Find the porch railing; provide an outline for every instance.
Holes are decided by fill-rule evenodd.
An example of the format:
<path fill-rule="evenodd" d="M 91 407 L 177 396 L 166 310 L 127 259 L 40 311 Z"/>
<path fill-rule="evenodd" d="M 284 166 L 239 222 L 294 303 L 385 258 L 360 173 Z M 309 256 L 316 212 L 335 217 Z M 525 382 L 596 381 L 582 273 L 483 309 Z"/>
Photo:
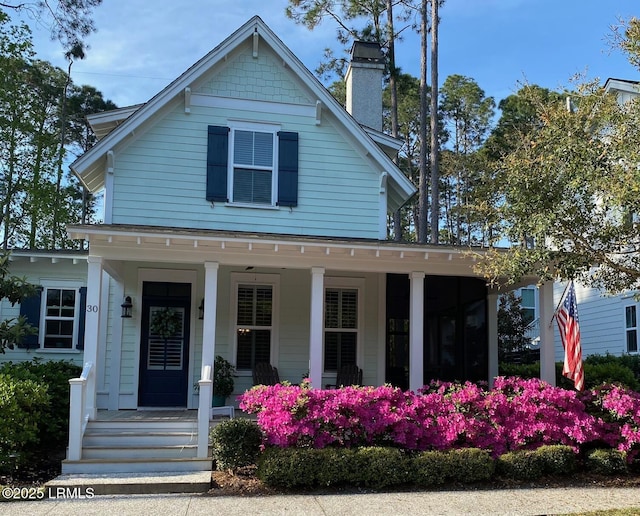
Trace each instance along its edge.
<path fill-rule="evenodd" d="M 80 460 L 82 456 L 82 441 L 85 430 L 90 417 L 90 413 L 87 404 L 87 382 L 90 376 L 95 373 L 93 363 L 87 362 L 84 366 L 80 377 L 69 379 L 70 389 L 69 439 L 68 456 L 68 460 Z"/>
<path fill-rule="evenodd" d="M 198 382 L 199 390 L 198 424 L 197 451 L 197 458 L 206 458 L 208 454 L 210 411 L 213 387 L 212 374 L 212 365 L 204 365 L 202 368 L 201 378 Z"/>

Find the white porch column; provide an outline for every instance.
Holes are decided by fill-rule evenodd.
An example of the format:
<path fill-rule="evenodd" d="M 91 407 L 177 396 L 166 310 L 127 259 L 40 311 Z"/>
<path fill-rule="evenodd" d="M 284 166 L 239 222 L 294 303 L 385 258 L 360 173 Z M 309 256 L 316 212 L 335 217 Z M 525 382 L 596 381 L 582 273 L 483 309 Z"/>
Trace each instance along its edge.
<path fill-rule="evenodd" d="M 555 363 L 555 352 L 554 333 L 552 319 L 554 311 L 553 290 L 553 282 L 548 281 L 539 287 L 539 299 L 540 315 L 539 319 L 540 329 L 540 378 L 553 386 L 556 386 Z"/>
<path fill-rule="evenodd" d="M 216 322 L 217 306 L 218 275 L 219 264 L 216 262 L 205 262 L 204 314 L 203 325 L 202 362 L 202 367 L 209 365 L 213 369 L 215 354 Z M 208 401 L 210 406 L 211 400 Z"/>
<path fill-rule="evenodd" d="M 87 296 L 85 330 L 84 355 L 84 362 L 93 364 L 93 374 L 90 374 L 87 380 L 86 391 L 86 407 L 90 419 L 96 419 L 96 370 L 105 366 L 97 363 L 98 355 L 98 344 L 100 340 L 100 312 L 108 307 L 101 307 L 102 292 L 103 262 L 102 257 L 88 256 Z"/>
<path fill-rule="evenodd" d="M 117 311 L 121 302 L 125 296 L 125 289 L 123 281 L 119 278 L 113 281 L 113 299 L 116 301 L 113 308 L 114 312 L 114 316 L 112 320 L 110 369 L 109 399 L 108 404 L 109 410 L 119 410 L 120 385 L 122 350 L 123 320 Z"/>
<path fill-rule="evenodd" d="M 498 342 L 498 294 L 494 292 L 490 292 L 487 297 L 487 319 L 488 349 L 488 377 L 489 387 L 492 389 L 495 377 L 499 375 Z"/>
<path fill-rule="evenodd" d="M 316 388 L 322 388 L 323 356 L 323 310 L 324 288 L 324 278 L 325 268 L 313 267 L 311 270 L 311 277 L 310 330 L 309 369 L 311 385 Z"/>
<path fill-rule="evenodd" d="M 424 385 L 424 366 L 423 362 L 424 352 L 424 284 L 425 272 L 412 272 L 410 275 L 410 315 L 409 366 L 409 389 L 415 391 Z"/>

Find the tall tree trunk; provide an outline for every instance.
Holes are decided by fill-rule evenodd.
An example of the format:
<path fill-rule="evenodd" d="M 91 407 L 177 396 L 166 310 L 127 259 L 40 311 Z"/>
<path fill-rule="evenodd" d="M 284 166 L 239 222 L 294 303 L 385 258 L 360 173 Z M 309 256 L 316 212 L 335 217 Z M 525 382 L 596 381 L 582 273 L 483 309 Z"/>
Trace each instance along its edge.
<path fill-rule="evenodd" d="M 398 137 L 399 130 L 398 117 L 397 80 L 397 71 L 395 61 L 395 37 L 393 15 L 393 0 L 387 0 L 386 4 L 387 16 L 388 48 L 389 81 L 391 108 L 391 134 L 394 138 Z M 401 241 L 403 236 L 401 207 L 393 213 L 393 235 L 395 241 Z M 392 159 L 396 165 L 400 162 L 397 155 Z"/>
<path fill-rule="evenodd" d="M 420 143 L 419 166 L 419 190 L 418 213 L 418 243 L 426 243 L 427 239 L 427 132 L 427 83 L 426 79 L 427 73 L 427 37 L 428 29 L 427 6 L 427 0 L 422 0 L 421 11 L 421 28 L 420 32 L 421 40 L 421 63 L 420 86 L 420 126 L 419 133 Z"/>
<path fill-rule="evenodd" d="M 438 244 L 439 230 L 439 158 L 438 135 L 438 28 L 439 24 L 438 15 L 438 4 L 439 0 L 431 0 L 431 102 L 430 119 L 431 141 L 431 232 L 430 242 L 433 244 Z"/>

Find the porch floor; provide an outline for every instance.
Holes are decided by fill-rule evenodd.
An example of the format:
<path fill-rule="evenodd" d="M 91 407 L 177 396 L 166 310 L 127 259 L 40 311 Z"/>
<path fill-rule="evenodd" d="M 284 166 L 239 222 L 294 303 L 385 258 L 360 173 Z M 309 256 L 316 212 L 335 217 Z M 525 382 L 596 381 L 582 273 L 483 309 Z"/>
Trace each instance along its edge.
<path fill-rule="evenodd" d="M 179 410 L 98 410 L 96 420 L 99 421 L 139 421 L 143 422 L 164 421 L 197 421 L 198 410 Z"/>

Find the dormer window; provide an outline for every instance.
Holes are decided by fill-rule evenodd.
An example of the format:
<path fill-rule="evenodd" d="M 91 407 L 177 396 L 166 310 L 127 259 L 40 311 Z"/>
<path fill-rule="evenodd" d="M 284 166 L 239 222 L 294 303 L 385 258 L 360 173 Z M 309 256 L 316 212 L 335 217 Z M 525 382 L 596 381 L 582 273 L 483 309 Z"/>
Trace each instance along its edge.
<path fill-rule="evenodd" d="M 278 126 L 265 124 L 234 122 L 229 126 L 208 126 L 208 138 L 206 187 L 206 200 L 212 202 L 222 202 L 238 206 L 275 207 L 296 207 L 298 200 L 298 133 L 279 130 Z"/>

